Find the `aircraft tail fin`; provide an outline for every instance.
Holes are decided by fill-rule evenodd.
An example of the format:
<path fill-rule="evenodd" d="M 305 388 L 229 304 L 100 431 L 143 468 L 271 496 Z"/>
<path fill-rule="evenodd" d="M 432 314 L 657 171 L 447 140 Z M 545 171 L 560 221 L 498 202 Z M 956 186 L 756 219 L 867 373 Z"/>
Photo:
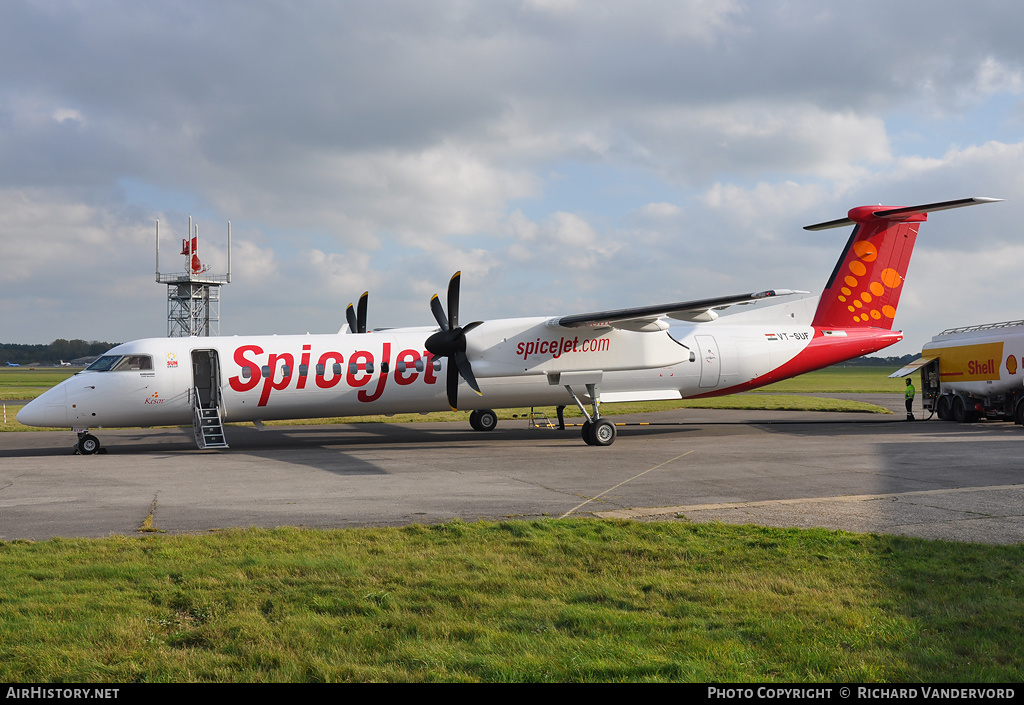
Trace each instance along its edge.
<path fill-rule="evenodd" d="M 867 327 L 891 330 L 920 224 L 927 221 L 927 213 L 1002 200 L 987 198 L 968 198 L 958 200 L 907 207 L 866 206 L 851 209 L 846 218 L 808 226 L 804 229 L 815 231 L 851 225 L 855 227 L 822 294 L 812 323 L 814 327 L 856 328 Z"/>

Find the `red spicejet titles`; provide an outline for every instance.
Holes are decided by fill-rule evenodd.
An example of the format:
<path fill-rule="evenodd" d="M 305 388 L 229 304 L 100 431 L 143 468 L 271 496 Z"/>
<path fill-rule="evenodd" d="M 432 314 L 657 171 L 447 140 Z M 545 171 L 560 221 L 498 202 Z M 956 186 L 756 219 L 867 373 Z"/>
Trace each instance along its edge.
<path fill-rule="evenodd" d="M 551 355 L 553 359 L 557 359 L 563 354 L 569 352 L 604 352 L 610 350 L 610 338 L 585 339 L 581 342 L 578 336 L 571 339 L 563 337 L 558 341 L 537 339 L 529 342 L 520 342 L 516 348 L 517 354 L 522 356 L 523 360 L 527 360 L 532 355 Z"/>
<path fill-rule="evenodd" d="M 258 406 L 267 406 L 272 390 L 286 390 L 295 379 L 295 389 L 305 389 L 311 357 L 311 345 L 303 345 L 298 369 L 295 365 L 295 356 L 291 353 L 268 353 L 263 366 L 257 357 L 264 354 L 263 348 L 257 345 L 243 345 L 234 351 L 233 358 L 238 367 L 250 369 L 250 378 L 244 379 L 239 375 L 228 378 L 229 385 L 235 392 L 247 392 L 253 390 L 264 379 Z M 355 388 L 365 387 L 373 379 L 375 358 L 373 352 L 358 350 L 349 355 L 349 364 L 343 367 L 345 355 L 336 351 L 325 351 L 317 359 L 314 378 L 316 386 L 322 389 L 332 389 L 344 379 L 348 387 Z M 421 375 L 415 366 L 416 360 L 423 359 L 423 381 L 427 384 L 437 383 L 431 352 L 406 349 L 397 354 L 393 371 L 395 383 L 399 385 L 410 385 Z M 391 343 L 385 342 L 382 346 L 377 384 L 371 392 L 360 388 L 357 396 L 360 402 L 376 401 L 382 394 L 390 374 Z M 281 380 L 275 381 L 278 369 L 282 370 Z M 269 374 L 262 374 L 263 367 L 269 368 Z"/>

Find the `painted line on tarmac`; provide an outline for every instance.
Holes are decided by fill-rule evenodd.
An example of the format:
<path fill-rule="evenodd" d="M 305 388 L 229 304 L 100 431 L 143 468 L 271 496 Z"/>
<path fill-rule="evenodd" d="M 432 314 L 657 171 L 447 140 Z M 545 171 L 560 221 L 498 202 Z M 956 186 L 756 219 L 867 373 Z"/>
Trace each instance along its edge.
<path fill-rule="evenodd" d="M 564 519 L 587 504 L 620 487 L 642 476 L 688 455 L 695 451 L 691 450 L 663 462 L 621 482 L 599 494 L 592 497 L 563 514 L 559 518 Z"/>
<path fill-rule="evenodd" d="M 1024 490 L 1024 483 L 1011 485 L 968 487 L 913 491 L 898 493 L 887 493 L 790 499 L 684 505 L 664 507 L 635 508 L 595 512 L 594 515 L 603 518 L 629 519 L 671 514 L 700 511 L 743 508 L 790 505 L 826 502 L 858 502 L 916 496 L 941 495 L 971 492 Z"/>

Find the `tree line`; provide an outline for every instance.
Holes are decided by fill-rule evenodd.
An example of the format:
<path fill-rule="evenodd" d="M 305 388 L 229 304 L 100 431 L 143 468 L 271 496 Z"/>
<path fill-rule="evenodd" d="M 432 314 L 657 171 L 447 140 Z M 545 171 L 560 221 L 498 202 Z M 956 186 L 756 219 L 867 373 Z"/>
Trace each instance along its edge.
<path fill-rule="evenodd" d="M 56 364 L 61 360 L 68 362 L 77 358 L 98 356 L 118 344 L 108 342 L 58 339 L 49 344 L 26 345 L 22 344 L 0 344 L 0 365 L 7 362 L 23 365 L 34 363 L 46 365 L 51 364 Z"/>
<path fill-rule="evenodd" d="M 867 366 L 893 366 L 899 368 L 908 364 L 920 356 L 920 352 L 901 356 L 878 357 L 874 356 L 864 356 L 845 361 L 836 365 L 842 367 Z"/>

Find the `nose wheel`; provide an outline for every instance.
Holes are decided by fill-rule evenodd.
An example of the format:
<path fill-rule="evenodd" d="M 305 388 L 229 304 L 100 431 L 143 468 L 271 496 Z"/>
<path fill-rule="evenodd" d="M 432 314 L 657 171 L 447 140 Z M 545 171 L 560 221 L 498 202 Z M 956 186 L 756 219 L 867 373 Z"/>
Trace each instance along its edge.
<path fill-rule="evenodd" d="M 76 452 L 83 455 L 90 455 L 98 453 L 101 447 L 98 438 L 86 432 L 78 433 L 78 442 L 76 448 Z"/>

